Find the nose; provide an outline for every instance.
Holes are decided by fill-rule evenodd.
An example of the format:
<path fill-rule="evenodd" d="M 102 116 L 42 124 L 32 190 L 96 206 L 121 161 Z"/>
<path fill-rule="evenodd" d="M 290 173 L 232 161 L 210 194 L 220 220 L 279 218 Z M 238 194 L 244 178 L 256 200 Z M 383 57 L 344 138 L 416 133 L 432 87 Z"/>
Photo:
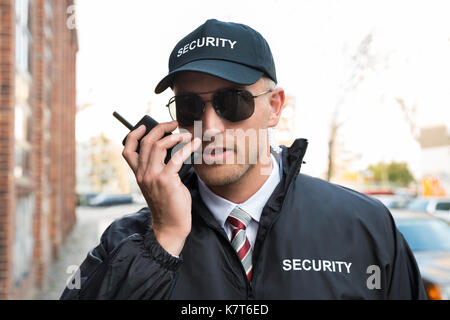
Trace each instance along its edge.
<path fill-rule="evenodd" d="M 212 103 L 212 101 L 205 101 L 205 111 L 201 120 L 202 120 L 202 126 L 203 132 L 209 135 L 216 135 L 224 132 L 225 128 L 224 124 L 223 119 L 220 118 L 214 109 Z"/>

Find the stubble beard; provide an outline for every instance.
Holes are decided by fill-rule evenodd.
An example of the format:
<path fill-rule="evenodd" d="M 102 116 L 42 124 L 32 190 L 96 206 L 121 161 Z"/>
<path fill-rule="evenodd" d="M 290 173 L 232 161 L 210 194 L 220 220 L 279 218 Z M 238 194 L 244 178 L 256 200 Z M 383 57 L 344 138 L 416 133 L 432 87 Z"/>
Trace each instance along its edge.
<path fill-rule="evenodd" d="M 246 163 L 239 163 L 236 156 L 233 163 L 213 164 L 208 164 L 204 163 L 200 164 L 194 164 L 193 166 L 197 174 L 204 183 L 208 186 L 215 187 L 224 186 L 236 183 L 248 175 L 251 171 L 255 169 L 256 164 L 259 160 L 259 155 L 258 151 L 256 151 L 253 159 L 257 161 L 250 162 L 248 157 Z"/>
<path fill-rule="evenodd" d="M 193 164 L 195 171 L 200 178 L 207 186 L 214 187 L 221 187 L 234 184 L 238 182 L 256 170 L 261 169 L 260 160 L 265 149 L 260 147 L 258 143 L 259 139 L 261 139 L 261 135 L 258 135 L 256 141 L 252 143 L 251 138 L 248 142 L 244 136 L 237 139 L 239 141 L 234 141 L 233 146 L 229 146 L 234 152 L 232 159 L 226 159 L 224 163 L 207 163 Z M 239 144 L 242 147 L 238 147 Z M 226 142 L 224 145 L 227 146 Z M 231 162 L 226 161 L 231 160 Z"/>
<path fill-rule="evenodd" d="M 194 165 L 194 169 L 198 175 L 207 186 L 217 187 L 218 186 L 224 186 L 232 184 L 237 182 L 247 175 L 255 165 L 253 164 L 220 164 L 222 165 L 213 164 L 211 165 L 203 164 L 201 165 Z"/>

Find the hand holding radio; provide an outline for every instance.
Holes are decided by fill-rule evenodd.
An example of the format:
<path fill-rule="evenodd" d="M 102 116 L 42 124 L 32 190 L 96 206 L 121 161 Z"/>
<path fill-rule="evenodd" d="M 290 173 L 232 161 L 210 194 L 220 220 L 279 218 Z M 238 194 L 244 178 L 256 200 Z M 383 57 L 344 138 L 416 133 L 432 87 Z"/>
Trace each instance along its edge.
<path fill-rule="evenodd" d="M 177 128 L 178 123 L 174 121 L 159 124 L 149 117 L 145 120 L 141 120 L 134 128 L 130 126 L 132 130 L 124 140 L 125 146 L 122 154 L 135 175 L 139 186 L 152 214 L 152 228 L 158 241 L 164 249 L 173 255 L 179 255 L 184 245 L 185 240 L 191 229 L 191 196 L 189 191 L 182 182 L 179 172 L 185 164 L 183 162 L 190 157 L 192 153 L 201 146 L 201 140 L 197 138 L 193 139 L 190 133 L 170 133 Z M 170 157 L 172 148 L 180 143 L 186 143 L 183 147 Z"/>

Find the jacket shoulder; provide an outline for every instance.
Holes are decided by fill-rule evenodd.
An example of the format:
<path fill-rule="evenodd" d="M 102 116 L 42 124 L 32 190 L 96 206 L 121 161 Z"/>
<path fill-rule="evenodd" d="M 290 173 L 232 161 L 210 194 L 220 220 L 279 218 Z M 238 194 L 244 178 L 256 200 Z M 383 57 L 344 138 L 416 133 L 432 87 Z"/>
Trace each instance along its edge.
<path fill-rule="evenodd" d="M 314 208 L 314 214 L 325 215 L 330 219 L 338 219 L 343 222 L 346 220 L 357 220 L 362 223 L 378 229 L 381 228 L 385 230 L 392 230 L 393 223 L 393 219 L 388 209 L 378 200 L 355 190 L 320 179 L 303 174 L 299 174 L 296 180 L 296 190 L 298 190 L 300 197 L 308 207 Z"/>

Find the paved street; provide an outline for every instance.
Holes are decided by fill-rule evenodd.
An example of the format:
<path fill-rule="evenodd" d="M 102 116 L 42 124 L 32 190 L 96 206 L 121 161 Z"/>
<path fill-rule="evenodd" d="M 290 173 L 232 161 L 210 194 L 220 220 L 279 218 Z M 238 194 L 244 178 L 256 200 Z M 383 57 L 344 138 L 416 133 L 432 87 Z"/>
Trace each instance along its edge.
<path fill-rule="evenodd" d="M 35 299 L 46 300 L 51 300 L 58 299 L 63 291 L 67 280 L 71 277 L 70 266 L 76 265 L 80 265 L 85 258 L 89 250 L 98 245 L 100 237 L 103 232 L 114 220 L 123 216 L 137 211 L 147 205 L 144 203 L 136 203 L 128 205 L 123 205 L 104 208 L 77 207 L 77 222 L 73 230 L 66 240 L 60 250 L 60 256 L 51 266 L 48 273 L 48 278 L 46 287 L 35 295 Z"/>

